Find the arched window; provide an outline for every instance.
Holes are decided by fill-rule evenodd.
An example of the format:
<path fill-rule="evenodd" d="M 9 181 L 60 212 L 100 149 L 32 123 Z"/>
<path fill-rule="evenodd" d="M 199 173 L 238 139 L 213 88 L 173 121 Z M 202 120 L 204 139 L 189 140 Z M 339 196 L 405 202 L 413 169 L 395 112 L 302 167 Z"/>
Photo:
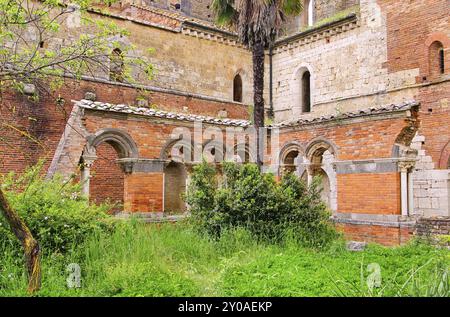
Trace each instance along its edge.
<path fill-rule="evenodd" d="M 124 73 L 124 66 L 123 55 L 121 50 L 117 48 L 115 48 L 112 52 L 110 56 L 110 72 L 109 76 L 110 80 L 115 81 L 122 82 L 124 78 L 123 79 Z"/>
<path fill-rule="evenodd" d="M 309 0 L 307 12 L 307 18 L 308 26 L 312 26 L 314 23 L 314 16 L 313 18 L 314 12 L 314 0 Z"/>
<path fill-rule="evenodd" d="M 301 16 L 301 27 L 313 26 L 314 22 L 314 0 L 304 0 L 303 3 L 303 10 Z"/>
<path fill-rule="evenodd" d="M 311 111 L 311 99 L 310 78 L 311 76 L 309 71 L 305 71 L 302 76 L 301 84 L 302 86 L 302 95 L 301 93 L 302 101 L 302 113 L 307 113 Z"/>
<path fill-rule="evenodd" d="M 444 56 L 444 48 L 442 43 L 438 41 L 435 41 L 430 45 L 429 50 L 429 67 L 430 75 L 432 76 L 436 76 L 444 73 L 445 71 Z"/>
<path fill-rule="evenodd" d="M 443 74 L 444 74 L 445 70 L 445 61 L 444 50 L 442 47 L 439 51 L 439 59 L 440 73 Z"/>
<path fill-rule="evenodd" d="M 233 101 L 238 102 L 242 102 L 242 97 L 243 93 L 242 88 L 242 79 L 240 75 L 238 74 L 234 77 L 233 86 Z"/>

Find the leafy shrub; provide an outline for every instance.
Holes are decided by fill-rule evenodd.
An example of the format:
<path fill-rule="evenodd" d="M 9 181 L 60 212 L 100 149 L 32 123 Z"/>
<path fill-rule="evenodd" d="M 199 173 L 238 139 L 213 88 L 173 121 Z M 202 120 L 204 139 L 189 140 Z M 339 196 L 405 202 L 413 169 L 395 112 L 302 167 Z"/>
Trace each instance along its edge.
<path fill-rule="evenodd" d="M 1 185 L 12 208 L 19 214 L 29 227 L 44 252 L 63 252 L 72 246 L 82 243 L 89 234 L 97 230 L 104 231 L 112 230 L 114 224 L 112 218 L 106 213 L 111 206 L 90 204 L 86 198 L 81 195 L 80 184 L 74 184 L 71 180 L 65 181 L 60 175 L 50 179 L 45 179 L 40 174 L 42 162 L 35 167 L 28 169 L 21 177 L 11 173 L 2 179 Z M 3 245 L 8 244 L 18 248 L 18 243 L 3 217 L 0 214 L 0 240 Z"/>
<path fill-rule="evenodd" d="M 239 165 L 231 163 L 225 163 L 223 167 L 223 177 L 217 177 L 213 167 L 205 163 L 195 167 L 186 197 L 192 216 L 192 220 L 196 228 L 214 237 L 220 236 L 224 229 L 230 228 L 241 227 L 248 229 L 254 237 L 273 242 L 282 242 L 288 235 L 300 241 L 303 245 L 314 246 L 326 245 L 337 234 L 329 220 L 330 215 L 325 205 L 320 198 L 319 179 L 315 179 L 309 188 L 300 180 L 292 174 L 287 174 L 278 184 L 272 174 L 261 174 L 256 165 L 251 164 Z"/>

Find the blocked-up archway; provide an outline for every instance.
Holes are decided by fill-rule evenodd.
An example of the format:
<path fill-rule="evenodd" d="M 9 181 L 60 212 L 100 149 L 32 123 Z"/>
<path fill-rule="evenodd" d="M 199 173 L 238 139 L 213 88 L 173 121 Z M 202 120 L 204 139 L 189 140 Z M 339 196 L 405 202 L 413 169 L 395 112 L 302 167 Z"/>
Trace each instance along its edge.
<path fill-rule="evenodd" d="M 90 200 L 96 203 L 101 203 L 108 202 L 114 205 L 112 212 L 117 212 L 123 210 L 124 198 L 124 173 L 117 161 L 119 157 L 118 153 L 111 144 L 105 142 L 97 146 L 96 149 L 97 158 L 93 163 L 90 170 L 91 177 L 90 180 L 90 190 L 89 194 Z"/>
<path fill-rule="evenodd" d="M 185 165 L 182 163 L 172 161 L 168 163 L 164 170 L 164 212 L 169 213 L 183 213 L 186 209 L 186 205 L 183 199 L 183 195 L 186 191 L 187 181 L 187 173 Z"/>
<path fill-rule="evenodd" d="M 173 214 L 178 213 L 183 213 L 186 209 L 186 204 L 183 198 L 187 188 L 189 175 L 188 172 L 193 163 L 195 158 L 194 156 L 195 144 L 191 141 L 180 138 L 178 139 L 169 140 L 162 149 L 160 158 L 165 161 L 163 173 L 164 173 L 164 212 Z"/>
<path fill-rule="evenodd" d="M 129 134 L 119 129 L 102 129 L 87 137 L 87 142 L 80 160 L 81 168 L 81 180 L 83 188 L 83 193 L 93 201 L 100 203 L 108 201 L 115 205 L 112 211 L 121 211 L 125 202 L 124 192 L 125 184 L 125 174 L 130 172 L 127 165 L 123 160 L 132 159 L 137 159 L 138 155 L 137 146 Z"/>

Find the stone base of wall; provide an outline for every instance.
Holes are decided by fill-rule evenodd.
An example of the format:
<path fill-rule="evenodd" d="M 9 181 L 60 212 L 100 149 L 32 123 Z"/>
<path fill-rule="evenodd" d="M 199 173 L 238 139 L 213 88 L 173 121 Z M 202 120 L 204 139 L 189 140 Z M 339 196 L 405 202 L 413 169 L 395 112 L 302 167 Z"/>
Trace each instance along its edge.
<path fill-rule="evenodd" d="M 363 242 L 373 242 L 388 246 L 392 246 L 406 244 L 412 237 L 422 238 L 433 244 L 443 246 L 450 247 L 450 217 L 407 217 L 392 215 L 387 216 L 377 215 L 370 215 L 342 214 L 343 213 L 334 215 L 333 220 L 336 224 L 336 228 L 343 234 L 346 240 L 351 240 Z"/>
<path fill-rule="evenodd" d="M 450 247 L 450 217 L 432 217 L 428 218 L 418 218 L 414 231 L 415 236 L 429 240 L 431 243 L 445 246 Z"/>
<path fill-rule="evenodd" d="M 351 240 L 365 242 L 373 242 L 388 246 L 393 246 L 407 243 L 412 237 L 414 232 L 415 220 L 396 215 L 385 215 L 351 214 L 338 214 L 333 217 L 337 230 L 344 234 L 345 240 Z"/>

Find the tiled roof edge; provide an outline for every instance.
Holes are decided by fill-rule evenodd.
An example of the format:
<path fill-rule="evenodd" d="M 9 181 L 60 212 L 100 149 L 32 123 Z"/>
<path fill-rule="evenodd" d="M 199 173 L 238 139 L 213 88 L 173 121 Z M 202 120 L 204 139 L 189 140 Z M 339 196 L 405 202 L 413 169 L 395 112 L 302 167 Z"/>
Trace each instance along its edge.
<path fill-rule="evenodd" d="M 145 107 L 131 106 L 123 104 L 113 104 L 83 99 L 81 100 L 71 100 L 74 104 L 82 108 L 95 110 L 129 114 L 139 115 L 143 116 L 159 118 L 193 122 L 198 121 L 211 124 L 220 125 L 240 127 L 247 127 L 250 125 L 250 121 L 241 119 L 237 119 L 217 118 L 209 116 L 186 114 L 177 113 L 153 109 Z"/>

